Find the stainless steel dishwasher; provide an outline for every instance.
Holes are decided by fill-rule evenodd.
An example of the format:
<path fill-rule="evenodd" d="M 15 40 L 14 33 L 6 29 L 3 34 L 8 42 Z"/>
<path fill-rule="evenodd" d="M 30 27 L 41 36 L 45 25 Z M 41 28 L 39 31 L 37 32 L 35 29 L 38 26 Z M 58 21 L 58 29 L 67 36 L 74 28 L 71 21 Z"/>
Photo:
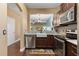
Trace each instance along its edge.
<path fill-rule="evenodd" d="M 35 48 L 35 40 L 36 36 L 34 35 L 25 35 L 25 48 Z"/>

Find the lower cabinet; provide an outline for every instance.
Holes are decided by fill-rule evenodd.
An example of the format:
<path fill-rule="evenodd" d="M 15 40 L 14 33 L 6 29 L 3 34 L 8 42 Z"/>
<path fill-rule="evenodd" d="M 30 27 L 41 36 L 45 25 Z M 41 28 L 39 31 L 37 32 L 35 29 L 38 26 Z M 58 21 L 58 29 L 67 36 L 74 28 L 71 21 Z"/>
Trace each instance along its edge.
<path fill-rule="evenodd" d="M 36 48 L 53 48 L 54 46 L 55 41 L 54 40 L 54 36 L 53 35 L 49 35 L 46 37 L 36 37 Z"/>
<path fill-rule="evenodd" d="M 69 56 L 77 56 L 77 46 L 69 42 L 67 42 L 66 45 L 66 55 Z"/>
<path fill-rule="evenodd" d="M 57 37 L 54 37 L 56 44 L 55 42 L 56 45 L 54 46 L 56 46 L 54 50 L 57 57 L 58 56 L 65 56 L 65 40 L 61 38 Z"/>

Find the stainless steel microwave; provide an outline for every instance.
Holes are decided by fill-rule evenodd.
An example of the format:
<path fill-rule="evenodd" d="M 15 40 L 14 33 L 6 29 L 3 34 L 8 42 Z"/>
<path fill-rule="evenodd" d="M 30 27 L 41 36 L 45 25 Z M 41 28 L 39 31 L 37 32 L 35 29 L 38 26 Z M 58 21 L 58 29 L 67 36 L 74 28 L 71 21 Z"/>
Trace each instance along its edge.
<path fill-rule="evenodd" d="M 64 13 L 62 17 L 60 17 L 60 24 L 63 24 L 69 22 L 74 21 L 74 7 L 70 8 L 69 10 Z"/>
<path fill-rule="evenodd" d="M 67 18 L 69 22 L 72 21 L 74 21 L 74 7 L 72 7 L 68 12 Z"/>

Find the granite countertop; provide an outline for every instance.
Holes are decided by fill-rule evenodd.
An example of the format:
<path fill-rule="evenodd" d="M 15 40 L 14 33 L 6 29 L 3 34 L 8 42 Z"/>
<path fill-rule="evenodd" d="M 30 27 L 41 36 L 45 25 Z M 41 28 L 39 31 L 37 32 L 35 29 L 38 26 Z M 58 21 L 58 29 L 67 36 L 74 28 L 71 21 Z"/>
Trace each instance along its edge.
<path fill-rule="evenodd" d="M 75 45 L 77 45 L 77 39 L 73 39 L 65 38 L 66 40 L 67 41 Z"/>
<path fill-rule="evenodd" d="M 33 32 L 27 32 L 23 35 L 26 36 L 31 36 L 42 37 L 47 37 L 47 35 L 59 35 L 58 33 L 54 33 L 52 32 L 50 33 L 48 32 L 49 33 L 43 32 L 42 33 L 38 32 L 34 33 L 36 32 L 31 33 Z"/>
<path fill-rule="evenodd" d="M 63 35 L 56 33 L 50 32 L 52 33 L 39 33 L 35 32 L 37 33 L 28 32 L 23 35 L 33 35 L 42 34 L 40 35 L 44 34 L 49 35 L 53 35 L 58 38 L 69 42 L 73 44 L 77 45 L 77 39 L 71 39 L 67 38 Z"/>
<path fill-rule="evenodd" d="M 77 45 L 77 39 L 71 39 L 64 37 L 66 36 L 61 35 L 57 35 L 54 37 L 56 37 L 63 40 L 67 41 L 73 44 Z"/>
<path fill-rule="evenodd" d="M 52 35 L 62 35 L 57 33 L 51 32 L 46 33 L 44 32 L 40 33 L 38 32 L 34 33 L 36 32 L 27 32 L 23 34 L 26 35 L 34 35 L 41 34 Z"/>

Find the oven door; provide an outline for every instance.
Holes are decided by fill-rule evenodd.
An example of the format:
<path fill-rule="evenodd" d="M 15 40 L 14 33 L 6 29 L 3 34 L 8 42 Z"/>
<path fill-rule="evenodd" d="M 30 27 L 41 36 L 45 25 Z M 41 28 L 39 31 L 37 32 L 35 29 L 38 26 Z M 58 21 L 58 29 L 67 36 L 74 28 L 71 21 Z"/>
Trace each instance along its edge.
<path fill-rule="evenodd" d="M 77 34 L 70 32 L 72 33 L 66 33 L 66 37 L 73 40 L 76 39 L 77 39 Z"/>
<path fill-rule="evenodd" d="M 56 54 L 59 56 L 65 56 L 65 41 L 55 37 L 56 41 Z"/>

